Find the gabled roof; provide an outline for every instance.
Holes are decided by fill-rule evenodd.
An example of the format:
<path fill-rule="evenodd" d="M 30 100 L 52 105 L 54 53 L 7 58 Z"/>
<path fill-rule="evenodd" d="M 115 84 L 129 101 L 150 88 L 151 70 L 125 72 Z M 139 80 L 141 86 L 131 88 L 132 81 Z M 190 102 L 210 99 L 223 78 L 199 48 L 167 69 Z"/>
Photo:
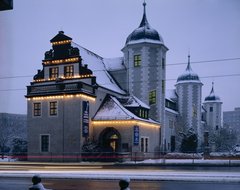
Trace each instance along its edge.
<path fill-rule="evenodd" d="M 126 97 L 118 98 L 118 101 L 125 107 L 140 107 L 148 109 L 150 109 L 150 107 L 146 104 L 140 100 L 136 97 L 134 96 L 132 96 L 128 97 L 130 96 Z"/>
<path fill-rule="evenodd" d="M 106 65 L 104 61 L 105 59 L 102 57 L 79 45 L 73 42 L 72 41 L 72 46 L 78 48 L 82 59 L 82 63 L 88 65 L 88 67 L 91 71 L 92 70 L 94 76 L 96 76 L 96 81 L 98 85 L 104 88 L 108 89 L 112 91 L 123 95 L 126 94 L 117 84 L 110 74 L 108 72 L 106 68 Z"/>
<path fill-rule="evenodd" d="M 151 119 L 144 119 L 137 116 L 131 112 L 122 105 L 117 98 L 112 96 L 108 96 L 106 100 L 97 112 L 93 119 L 94 120 L 132 120 L 132 119 L 149 122 L 157 124 L 159 124 L 159 123 L 154 121 Z"/>

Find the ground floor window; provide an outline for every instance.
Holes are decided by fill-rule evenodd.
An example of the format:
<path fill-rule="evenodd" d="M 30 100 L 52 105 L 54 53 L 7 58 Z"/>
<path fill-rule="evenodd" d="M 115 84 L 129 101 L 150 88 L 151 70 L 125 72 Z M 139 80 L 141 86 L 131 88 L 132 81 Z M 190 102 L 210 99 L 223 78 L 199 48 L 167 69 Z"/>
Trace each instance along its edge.
<path fill-rule="evenodd" d="M 140 149 L 141 147 L 141 152 L 148 152 L 149 140 L 149 138 L 147 137 L 141 137 L 141 145 Z"/>
<path fill-rule="evenodd" d="M 41 135 L 41 152 L 49 152 L 49 146 L 50 142 L 49 139 L 50 141 L 49 135 Z"/>

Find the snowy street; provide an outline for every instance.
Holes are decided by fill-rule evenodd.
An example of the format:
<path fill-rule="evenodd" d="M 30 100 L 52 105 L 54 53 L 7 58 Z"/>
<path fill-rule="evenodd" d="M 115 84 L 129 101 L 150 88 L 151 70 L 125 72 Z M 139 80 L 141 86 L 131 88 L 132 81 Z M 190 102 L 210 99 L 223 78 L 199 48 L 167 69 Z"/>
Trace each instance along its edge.
<path fill-rule="evenodd" d="M 240 183 L 240 167 L 226 167 L 228 166 L 220 167 L 214 166 L 204 167 L 177 167 L 145 166 L 130 166 L 124 165 L 120 166 L 108 165 L 102 165 L 90 163 L 88 165 L 72 163 L 52 164 L 48 164 L 38 163 L 34 165 L 34 163 L 20 164 L 2 163 L 0 167 L 0 177 L 24 177 L 31 178 L 35 174 L 40 174 L 44 178 L 56 178 L 67 179 L 71 178 L 84 179 L 109 180 L 114 180 L 126 177 L 127 176 L 133 180 L 144 180 L 157 181 L 159 180 L 182 181 L 223 182 L 235 182 Z"/>

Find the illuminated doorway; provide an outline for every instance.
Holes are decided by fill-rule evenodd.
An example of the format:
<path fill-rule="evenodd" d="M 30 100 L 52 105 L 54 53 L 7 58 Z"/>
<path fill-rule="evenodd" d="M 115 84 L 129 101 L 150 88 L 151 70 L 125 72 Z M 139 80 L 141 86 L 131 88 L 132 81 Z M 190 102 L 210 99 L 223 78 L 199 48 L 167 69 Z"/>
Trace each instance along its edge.
<path fill-rule="evenodd" d="M 101 133 L 99 137 L 99 141 L 102 149 L 104 152 L 120 152 L 121 150 L 120 146 L 121 144 L 121 136 L 120 134 L 115 128 L 111 127 L 106 127 Z"/>

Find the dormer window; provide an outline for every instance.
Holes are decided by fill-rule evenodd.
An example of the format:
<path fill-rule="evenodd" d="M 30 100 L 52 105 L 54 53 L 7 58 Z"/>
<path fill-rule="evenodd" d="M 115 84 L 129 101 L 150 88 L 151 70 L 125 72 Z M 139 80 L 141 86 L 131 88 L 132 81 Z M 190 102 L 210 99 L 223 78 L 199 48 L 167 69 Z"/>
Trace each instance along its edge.
<path fill-rule="evenodd" d="M 68 77 L 66 78 L 70 77 L 73 77 L 74 75 L 74 69 L 73 65 L 69 65 L 71 66 L 65 66 L 64 69 L 64 77 Z"/>
<path fill-rule="evenodd" d="M 58 67 L 53 67 L 49 69 L 49 78 L 52 79 L 58 78 L 59 72 L 59 71 Z"/>
<path fill-rule="evenodd" d="M 148 110 L 140 108 L 138 112 L 138 115 L 139 117 L 144 119 L 148 119 Z"/>

